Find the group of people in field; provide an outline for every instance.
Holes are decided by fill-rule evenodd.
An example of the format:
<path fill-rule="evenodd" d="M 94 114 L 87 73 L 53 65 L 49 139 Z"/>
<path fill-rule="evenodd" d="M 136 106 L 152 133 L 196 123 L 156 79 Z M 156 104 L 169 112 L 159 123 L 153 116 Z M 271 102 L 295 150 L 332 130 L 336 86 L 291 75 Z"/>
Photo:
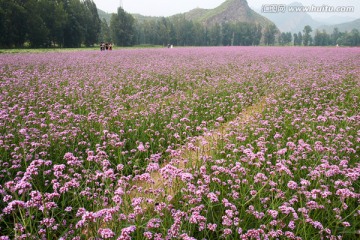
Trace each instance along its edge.
<path fill-rule="evenodd" d="M 107 43 L 101 42 L 100 46 L 100 50 L 103 51 L 111 50 L 109 51 L 111 51 L 113 47 L 112 43 Z"/>

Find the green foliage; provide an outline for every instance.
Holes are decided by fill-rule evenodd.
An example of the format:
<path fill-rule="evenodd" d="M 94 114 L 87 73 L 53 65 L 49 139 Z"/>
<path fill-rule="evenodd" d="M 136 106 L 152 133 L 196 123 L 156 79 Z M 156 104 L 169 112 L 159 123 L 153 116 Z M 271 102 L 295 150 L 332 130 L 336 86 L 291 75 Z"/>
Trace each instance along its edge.
<path fill-rule="evenodd" d="M 27 20 L 28 18 L 27 25 L 28 39 L 31 43 L 31 47 L 39 47 L 46 46 L 48 42 L 49 31 L 43 18 L 38 14 L 40 10 L 41 6 L 34 0 L 31 0 L 26 3 L 27 15 Z"/>
<path fill-rule="evenodd" d="M 113 14 L 111 17 L 110 22 L 110 29 L 113 42 L 114 41 L 116 45 L 121 46 L 130 46 L 134 44 L 134 40 L 135 32 L 134 24 L 135 20 L 131 14 L 125 12 L 123 8 L 119 7 L 118 10 L 117 14 Z"/>
<path fill-rule="evenodd" d="M 16 1 L 0 0 L 0 17 L 1 21 L 0 30 L 1 30 L 0 45 L 6 47 L 11 47 L 15 46 L 20 47 L 24 44 L 26 37 L 26 10 L 22 1 Z"/>
<path fill-rule="evenodd" d="M 100 32 L 98 37 L 99 41 L 106 42 L 112 42 L 111 37 L 110 29 L 108 24 L 105 18 L 103 18 L 101 22 Z"/>
<path fill-rule="evenodd" d="M 275 25 L 274 24 L 270 24 L 272 25 L 268 25 L 265 29 L 264 34 L 264 41 L 265 45 L 274 45 L 275 43 L 275 35 L 278 31 Z"/>
<path fill-rule="evenodd" d="M 310 26 L 305 26 L 303 31 L 304 35 L 302 35 L 300 31 L 297 35 L 295 32 L 293 42 L 294 46 L 304 44 L 304 46 L 314 45 L 317 46 L 332 46 L 336 45 L 349 46 L 360 46 L 360 34 L 358 29 L 354 29 L 349 32 L 340 32 L 338 28 L 334 28 L 331 34 L 327 33 L 324 28 L 321 32 L 318 28 L 315 33 L 313 38 L 311 35 L 312 30 Z M 282 33 L 279 39 L 279 44 L 283 45 L 287 44 L 283 37 L 286 37 L 286 33 Z"/>
<path fill-rule="evenodd" d="M 306 25 L 303 30 L 304 35 L 303 38 L 303 42 L 304 46 L 307 46 L 312 44 L 312 36 L 309 34 L 312 32 L 312 28 L 308 25 Z"/>
<path fill-rule="evenodd" d="M 324 29 L 321 33 L 319 30 L 316 30 L 314 38 L 314 45 L 319 46 L 325 46 L 330 45 L 330 37 L 325 31 Z"/>
<path fill-rule="evenodd" d="M 48 47 L 52 46 L 69 47 L 78 47 L 82 44 L 90 46 L 97 42 L 98 33 L 100 32 L 100 21 L 95 3 L 91 0 L 34 0 L 22 1 L 18 0 L 14 1 L 0 0 L 0 28 L 1 32 L 0 43 L 0 47 L 10 48 L 15 47 L 22 47 L 26 44 L 32 47 Z"/>
<path fill-rule="evenodd" d="M 243 45 L 247 46 L 254 45 L 259 45 L 262 37 L 262 28 L 260 24 L 241 22 L 229 22 L 221 24 L 215 24 L 212 26 L 207 26 L 195 21 L 187 20 L 184 15 L 178 15 L 171 18 L 150 19 L 136 22 L 135 26 L 136 30 L 136 44 L 152 44 L 165 46 L 170 43 L 179 46 L 228 46 L 233 45 L 238 46 Z"/>
<path fill-rule="evenodd" d="M 83 2 L 85 9 L 85 23 L 84 21 L 85 29 L 85 37 L 84 42 L 86 46 L 90 46 L 97 42 L 98 40 L 98 34 L 101 30 L 101 23 L 95 3 L 91 0 L 86 0 Z"/>
<path fill-rule="evenodd" d="M 209 25 L 204 22 L 204 16 L 216 16 L 235 4 L 233 1 L 227 1 L 223 4 L 206 15 L 211 10 L 197 9 L 185 14 L 180 14 L 170 17 L 146 17 L 138 15 L 132 15 L 119 8 L 117 13 L 111 15 L 99 10 L 93 0 L 31 0 L 25 1 L 15 0 L 11 1 L 5 0 L 0 0 L 0 48 L 20 48 L 28 45 L 33 48 L 46 47 L 56 47 L 77 48 L 84 45 L 90 47 L 99 42 L 113 42 L 119 46 L 149 45 L 164 46 L 171 44 L 179 46 L 246 46 L 263 44 L 268 45 L 290 45 L 292 41 L 294 46 L 308 45 L 325 46 L 333 45 L 354 46 L 360 46 L 360 34 L 358 30 L 341 32 L 336 27 L 331 34 L 324 31 L 316 30 L 314 36 L 310 35 L 313 31 L 310 26 L 305 26 L 303 31 L 296 34 L 284 33 L 279 33 L 275 25 L 271 24 L 266 25 L 260 21 L 252 21 L 226 20 Z M 249 17 L 255 17 L 249 13 Z"/>
<path fill-rule="evenodd" d="M 283 32 L 279 37 L 279 44 L 282 45 L 289 45 L 292 41 L 292 36 L 291 32 Z M 297 36 L 296 34 L 297 42 L 298 40 Z"/>
<path fill-rule="evenodd" d="M 360 44 L 360 35 L 359 30 L 355 29 L 353 29 L 350 33 L 346 32 L 343 34 L 337 39 L 337 43 L 341 45 L 352 46 L 359 46 Z"/>
<path fill-rule="evenodd" d="M 54 47 L 77 48 L 83 45 L 88 47 L 100 42 L 113 42 L 119 46 L 130 46 L 147 44 L 165 46 L 169 44 L 180 46 L 210 46 L 231 45 L 259 45 L 263 36 L 263 29 L 259 23 L 254 23 L 235 21 L 229 21 L 208 26 L 197 20 L 189 20 L 185 15 L 181 14 L 172 17 L 150 18 L 135 15 L 136 19 L 121 8 L 116 13 L 111 15 L 111 19 L 103 19 L 109 15 L 97 9 L 93 0 L 44 0 L 12 1 L 0 0 L 0 27 L 1 33 L 5 33 L 0 36 L 0 47 L 8 48 L 19 47 L 26 45 L 34 48 L 43 47 Z M 229 7 L 226 3 L 223 7 Z M 102 21 L 99 17 L 99 13 L 102 17 Z M 270 45 L 274 42 L 270 39 Z"/>

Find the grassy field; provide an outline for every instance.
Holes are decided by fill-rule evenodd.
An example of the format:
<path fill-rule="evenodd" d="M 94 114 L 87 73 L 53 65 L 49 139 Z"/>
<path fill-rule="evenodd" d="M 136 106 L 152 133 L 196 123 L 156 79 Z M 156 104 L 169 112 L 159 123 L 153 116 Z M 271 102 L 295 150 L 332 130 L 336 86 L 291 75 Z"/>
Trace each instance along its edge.
<path fill-rule="evenodd" d="M 125 49 L 101 52 L 97 48 L 89 51 L 5 51 L 0 56 L 0 208 L 0 239 L 290 239 L 356 239 L 360 237 L 360 68 L 360 48 L 204 47 L 200 48 L 149 48 Z"/>
<path fill-rule="evenodd" d="M 93 46 L 95 47 L 91 47 L 71 48 L 40 48 L 36 49 L 32 48 L 25 48 L 5 49 L 0 49 L 0 54 L 4 54 L 25 53 L 37 53 L 58 52 L 67 52 L 88 51 L 95 51 L 99 50 L 100 46 Z M 146 44 L 142 44 L 144 45 L 135 45 L 131 47 L 119 47 L 115 46 L 113 50 L 120 49 L 133 49 L 154 48 L 162 48 L 165 46 Z"/>

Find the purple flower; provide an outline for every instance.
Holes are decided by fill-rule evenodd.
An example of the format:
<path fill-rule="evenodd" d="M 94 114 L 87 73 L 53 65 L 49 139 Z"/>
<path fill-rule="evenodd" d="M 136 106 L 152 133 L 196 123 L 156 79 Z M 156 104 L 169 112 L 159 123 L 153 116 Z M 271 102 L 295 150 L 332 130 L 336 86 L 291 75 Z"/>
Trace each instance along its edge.
<path fill-rule="evenodd" d="M 289 181 L 287 185 L 288 188 L 293 190 L 297 189 L 298 186 L 296 182 L 292 181 Z"/>
<path fill-rule="evenodd" d="M 121 235 L 116 239 L 119 240 L 131 240 L 131 236 L 130 238 L 131 233 L 132 233 L 136 230 L 136 226 L 130 226 L 126 228 L 123 228 L 121 231 Z"/>
<path fill-rule="evenodd" d="M 145 152 L 146 150 L 144 144 L 141 142 L 140 142 L 137 148 L 140 152 Z"/>
<path fill-rule="evenodd" d="M 210 200 L 212 202 L 218 202 L 219 201 L 218 198 L 216 194 L 212 192 L 211 192 L 207 194 L 207 196 Z"/>
<path fill-rule="evenodd" d="M 116 235 L 115 234 L 111 229 L 107 228 L 100 228 L 98 231 L 98 233 L 101 237 L 105 239 L 112 238 Z"/>

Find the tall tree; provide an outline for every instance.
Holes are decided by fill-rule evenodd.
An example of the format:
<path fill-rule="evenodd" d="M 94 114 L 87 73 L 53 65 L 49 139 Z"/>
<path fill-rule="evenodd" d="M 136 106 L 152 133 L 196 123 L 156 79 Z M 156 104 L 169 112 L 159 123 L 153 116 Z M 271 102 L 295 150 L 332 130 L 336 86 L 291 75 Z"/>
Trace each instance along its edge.
<path fill-rule="evenodd" d="M 98 37 L 99 33 L 101 30 L 101 22 L 98 13 L 96 5 L 92 0 L 84 0 L 83 2 L 85 9 L 85 20 L 84 24 L 85 32 L 85 37 L 84 42 L 86 46 L 90 46 L 97 42 L 98 42 Z"/>
<path fill-rule="evenodd" d="M 331 43 L 334 45 L 338 44 L 337 43 L 337 41 L 340 36 L 339 30 L 338 28 L 334 28 L 332 33 L 330 37 L 331 37 Z"/>
<path fill-rule="evenodd" d="M 110 29 L 108 24 L 106 20 L 103 18 L 101 22 L 101 27 L 100 32 L 98 36 L 99 41 L 102 42 L 112 42 Z"/>
<path fill-rule="evenodd" d="M 267 26 L 264 31 L 264 41 L 265 45 L 274 45 L 275 43 L 275 36 L 277 32 L 277 29 L 275 25 L 273 24 L 271 24 Z"/>
<path fill-rule="evenodd" d="M 222 34 L 221 39 L 222 37 L 222 45 L 227 46 L 229 46 L 233 44 L 232 38 L 233 40 L 234 31 L 233 26 L 229 23 L 223 23 L 222 26 Z"/>
<path fill-rule="evenodd" d="M 279 44 L 282 45 L 289 45 L 292 41 L 292 36 L 291 32 L 282 32 L 279 36 Z"/>
<path fill-rule="evenodd" d="M 157 21 L 156 27 L 156 31 L 158 35 L 158 44 L 165 46 L 166 45 L 170 43 L 171 35 L 170 37 L 171 28 L 169 20 L 167 20 L 164 16 Z"/>
<path fill-rule="evenodd" d="M 307 25 L 306 25 L 303 30 L 304 35 L 303 36 L 303 40 L 304 46 L 306 46 L 311 45 L 312 41 L 312 36 L 309 34 L 313 31 L 312 30 L 311 26 Z"/>
<path fill-rule="evenodd" d="M 43 21 L 43 16 L 41 13 L 41 7 L 40 3 L 36 0 L 29 0 L 25 3 L 25 7 L 27 15 L 27 39 L 32 47 L 45 47 L 49 45 L 49 30 L 46 25 L 44 19 Z"/>
<path fill-rule="evenodd" d="M 111 34 L 112 38 L 116 45 L 121 46 L 130 46 L 134 44 L 135 40 L 135 31 L 134 24 L 135 20 L 132 15 L 125 12 L 123 8 L 119 7 L 117 13 L 118 14 L 112 14 L 110 22 L 110 26 Z"/>
<path fill-rule="evenodd" d="M 214 46 L 219 46 L 221 43 L 221 29 L 220 25 L 216 23 L 215 25 L 210 28 L 209 33 L 209 45 Z"/>
<path fill-rule="evenodd" d="M 360 34 L 359 30 L 354 28 L 350 33 L 352 37 L 352 46 L 359 46 L 360 44 Z"/>
<path fill-rule="evenodd" d="M 206 32 L 205 28 L 202 24 L 198 22 L 194 22 L 194 26 L 193 30 L 194 34 L 194 45 L 198 46 L 202 46 L 206 45 Z"/>
<path fill-rule="evenodd" d="M 82 42 L 85 38 L 85 29 L 86 13 L 84 5 L 78 0 L 65 0 L 65 5 L 64 3 L 66 14 L 67 12 L 67 20 L 65 25 L 64 34 L 64 42 L 63 42 L 65 47 L 80 47 Z"/>
<path fill-rule="evenodd" d="M 301 32 L 299 30 L 298 37 L 298 45 L 300 45 L 300 47 L 303 43 L 303 36 Z"/>
<path fill-rule="evenodd" d="M 46 26 L 49 32 L 48 37 L 49 41 L 48 45 L 52 45 L 54 46 L 58 45 L 62 48 L 64 41 L 64 34 L 66 22 L 68 17 L 66 12 L 64 8 L 64 4 L 62 1 L 46 0 L 39 0 L 38 5 L 39 3 L 39 11 Z"/>
<path fill-rule="evenodd" d="M 255 24 L 257 25 L 253 25 L 252 31 L 251 34 L 253 37 L 253 41 L 252 45 L 259 45 L 262 37 L 262 26 L 259 24 Z"/>
<path fill-rule="evenodd" d="M 338 44 L 346 46 L 359 46 L 360 44 L 360 35 L 359 30 L 353 28 L 351 32 L 347 32 L 341 33 L 339 38 L 338 39 Z"/>
<path fill-rule="evenodd" d="M 1 33 L 0 41 L 1 46 L 10 47 L 14 46 L 19 47 L 23 46 L 26 39 L 27 27 L 27 14 L 26 10 L 24 6 L 25 1 L 17 0 L 0 0 L 0 10 L 1 8 L 0 15 L 1 23 L 0 27 Z"/>
<path fill-rule="evenodd" d="M 315 33 L 314 40 L 314 45 L 319 46 L 326 46 L 331 44 L 330 37 L 326 32 L 324 29 L 321 33 L 319 29 L 317 29 Z"/>
<path fill-rule="evenodd" d="M 298 36 L 295 32 L 293 35 L 293 44 L 294 46 L 298 45 Z"/>

